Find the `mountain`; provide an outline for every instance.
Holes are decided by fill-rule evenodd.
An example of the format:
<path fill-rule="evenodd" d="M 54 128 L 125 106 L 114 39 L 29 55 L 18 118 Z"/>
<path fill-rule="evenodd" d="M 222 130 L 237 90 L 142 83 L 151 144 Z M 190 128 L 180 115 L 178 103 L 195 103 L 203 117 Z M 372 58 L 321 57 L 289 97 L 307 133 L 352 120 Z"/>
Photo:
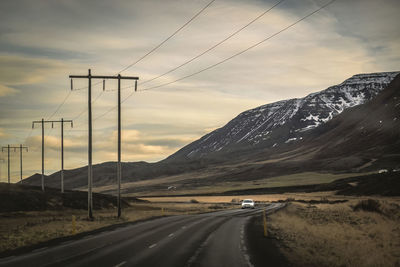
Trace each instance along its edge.
<path fill-rule="evenodd" d="M 268 178 L 286 175 L 315 173 L 346 174 L 374 171 L 381 169 L 400 169 L 400 76 L 398 71 L 385 73 L 363 74 L 356 75 L 340 84 L 299 99 L 294 99 L 268 104 L 242 113 L 223 127 L 208 134 L 183 148 L 163 161 L 152 163 L 139 162 L 133 163 L 123 163 L 123 193 L 159 192 L 163 195 L 170 186 L 181 192 L 188 192 L 203 187 L 204 191 L 232 189 L 257 188 L 269 183 Z M 116 179 L 116 162 L 106 162 L 93 166 L 95 187 L 102 192 L 114 192 Z M 65 171 L 65 189 L 82 188 L 87 187 L 87 167 Z M 44 178 L 47 187 L 60 187 L 60 174 L 58 172 Z M 23 181 L 27 184 L 40 185 L 40 175 L 35 175 Z"/>
<path fill-rule="evenodd" d="M 348 108 L 353 107 L 368 102 L 387 86 L 399 72 L 385 72 L 381 73 L 360 74 L 355 75 L 338 85 L 333 86 L 319 92 L 311 94 L 303 98 L 285 100 L 261 106 L 244 112 L 240 114 L 223 127 L 212 132 L 204 136 L 198 140 L 186 146 L 171 156 L 166 160 L 176 160 L 197 159 L 205 157 L 217 157 L 222 154 L 227 154 L 237 151 L 255 148 L 272 147 L 302 139 L 305 133 L 325 123 Z"/>

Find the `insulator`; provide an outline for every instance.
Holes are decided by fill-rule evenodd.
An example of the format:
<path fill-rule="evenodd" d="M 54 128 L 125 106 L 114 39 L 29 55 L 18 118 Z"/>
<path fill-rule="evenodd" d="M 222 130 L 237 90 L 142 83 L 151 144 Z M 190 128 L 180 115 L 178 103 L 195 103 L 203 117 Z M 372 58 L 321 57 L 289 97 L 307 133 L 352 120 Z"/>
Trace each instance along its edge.
<path fill-rule="evenodd" d="M 54 125 L 52 121 L 52 128 L 54 128 Z"/>
<path fill-rule="evenodd" d="M 103 79 L 103 91 L 105 91 L 105 79 Z"/>
<path fill-rule="evenodd" d="M 71 120 L 71 128 L 73 128 L 73 122 Z"/>
<path fill-rule="evenodd" d="M 137 90 L 137 80 L 135 80 L 135 93 Z"/>
<path fill-rule="evenodd" d="M 71 92 L 73 89 L 73 79 L 70 80 Z"/>
<path fill-rule="evenodd" d="M 34 129 L 34 123 L 32 123 L 32 129 Z"/>

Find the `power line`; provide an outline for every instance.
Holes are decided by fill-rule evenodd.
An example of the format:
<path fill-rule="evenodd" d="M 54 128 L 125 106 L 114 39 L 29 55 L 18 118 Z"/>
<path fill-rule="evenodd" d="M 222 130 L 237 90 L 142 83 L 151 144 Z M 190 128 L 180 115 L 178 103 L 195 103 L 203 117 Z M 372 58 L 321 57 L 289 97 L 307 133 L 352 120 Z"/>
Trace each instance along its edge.
<path fill-rule="evenodd" d="M 156 86 L 145 88 L 137 91 L 146 91 L 166 86 L 191 77 L 213 68 L 226 62 L 248 51 L 269 40 L 283 32 L 291 28 L 297 24 L 318 12 L 329 5 L 336 1 L 337 0 L 331 0 L 331 1 L 310 13 L 298 20 L 264 39 L 241 51 L 223 60 L 209 66 L 193 73 L 180 78 L 173 81 L 162 84 Z"/>
<path fill-rule="evenodd" d="M 236 35 L 255 22 L 273 9 L 285 0 L 281 0 L 275 4 L 271 7 L 246 24 L 222 40 L 218 42 L 212 46 L 201 53 L 174 68 L 162 74 L 145 81 L 141 83 L 141 85 L 145 84 L 162 77 L 186 65 L 192 62 L 222 44 Z"/>
<path fill-rule="evenodd" d="M 212 0 L 190 19 L 180 27 L 173 33 L 160 43 L 148 52 L 142 56 L 132 63 L 125 67 L 116 74 L 116 75 L 121 73 L 125 71 L 135 65 L 154 52 L 183 29 L 184 28 L 196 18 L 214 2 L 216 0 Z M 75 89 L 74 87 L 74 90 L 82 90 L 87 89 L 87 86 L 79 88 Z M 98 82 L 93 84 L 94 85 L 100 84 L 102 82 Z"/>
<path fill-rule="evenodd" d="M 48 120 L 52 118 L 60 109 L 65 103 L 71 94 L 71 92 L 70 90 L 64 99 L 59 105 L 56 109 L 47 119 Z"/>
<path fill-rule="evenodd" d="M 204 7 L 197 13 L 188 21 L 179 28 L 172 34 L 169 36 L 163 41 L 144 55 L 131 64 L 124 68 L 119 72 L 117 73 L 119 74 L 135 65 L 146 57 L 150 55 L 151 54 L 174 36 L 184 28 L 190 23 L 197 17 L 212 4 L 215 0 L 212 0 Z"/>
<path fill-rule="evenodd" d="M 214 2 L 216 0 L 212 0 L 198 12 L 190 19 L 180 27 L 172 34 L 169 36 L 159 44 L 137 60 L 121 70 L 116 74 L 119 74 L 135 65 L 151 54 L 159 48 L 178 33 L 196 18 Z M 60 109 L 65 103 L 72 92 L 70 91 L 64 99 L 53 113 L 52 115 L 47 118 L 48 120 L 52 118 Z M 86 86 L 78 88 L 74 88 L 74 91 L 78 91 L 87 89 L 87 86 Z M 102 82 L 98 82 L 94 84 L 92 85 L 94 86 L 101 83 Z M 71 90 L 73 85 L 73 84 L 71 79 Z"/>
<path fill-rule="evenodd" d="M 228 57 L 223 60 L 209 66 L 193 73 L 180 78 L 173 81 L 158 85 L 142 89 L 138 89 L 138 91 L 147 91 L 166 86 L 183 80 L 194 76 L 224 63 L 250 50 L 269 40 L 294 26 L 304 20 L 318 12 L 331 4 L 337 0 L 331 0 L 331 1 L 322 6 L 291 24 L 287 26 L 275 33 L 260 41 L 241 51 L 233 55 Z M 94 121 L 103 117 L 118 107 L 114 106 L 94 119 Z M 136 92 L 132 92 L 120 102 L 123 103 L 132 96 Z M 129 86 L 122 88 L 125 89 L 130 88 L 133 86 Z M 280 3 L 279 1 L 276 5 Z"/>

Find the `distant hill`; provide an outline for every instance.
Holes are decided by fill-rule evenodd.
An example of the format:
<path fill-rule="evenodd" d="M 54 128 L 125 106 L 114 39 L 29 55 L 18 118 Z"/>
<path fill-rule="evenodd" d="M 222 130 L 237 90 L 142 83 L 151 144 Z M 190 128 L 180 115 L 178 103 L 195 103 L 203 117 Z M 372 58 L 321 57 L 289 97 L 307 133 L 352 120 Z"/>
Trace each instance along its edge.
<path fill-rule="evenodd" d="M 48 188 L 47 187 L 46 192 L 42 192 L 41 187 L 16 184 L 0 183 L 0 212 L 25 211 L 50 210 L 62 210 L 63 208 L 80 209 L 87 209 L 87 193 L 78 191 L 66 191 L 63 195 L 59 190 Z M 109 195 L 99 194 L 95 193 L 93 199 L 93 204 L 95 209 L 114 208 L 116 207 L 116 198 Z M 128 202 L 123 199 L 121 201 L 123 207 L 129 206 Z"/>

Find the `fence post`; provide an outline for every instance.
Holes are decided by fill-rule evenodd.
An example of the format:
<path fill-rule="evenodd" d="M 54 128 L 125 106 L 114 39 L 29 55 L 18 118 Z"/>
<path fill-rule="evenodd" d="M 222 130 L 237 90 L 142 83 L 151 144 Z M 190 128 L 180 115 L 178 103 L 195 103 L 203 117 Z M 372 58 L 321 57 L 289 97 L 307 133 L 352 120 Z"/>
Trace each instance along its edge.
<path fill-rule="evenodd" d="M 267 228 L 266 215 L 266 211 L 264 208 L 263 213 L 263 223 L 264 237 L 267 237 Z"/>

